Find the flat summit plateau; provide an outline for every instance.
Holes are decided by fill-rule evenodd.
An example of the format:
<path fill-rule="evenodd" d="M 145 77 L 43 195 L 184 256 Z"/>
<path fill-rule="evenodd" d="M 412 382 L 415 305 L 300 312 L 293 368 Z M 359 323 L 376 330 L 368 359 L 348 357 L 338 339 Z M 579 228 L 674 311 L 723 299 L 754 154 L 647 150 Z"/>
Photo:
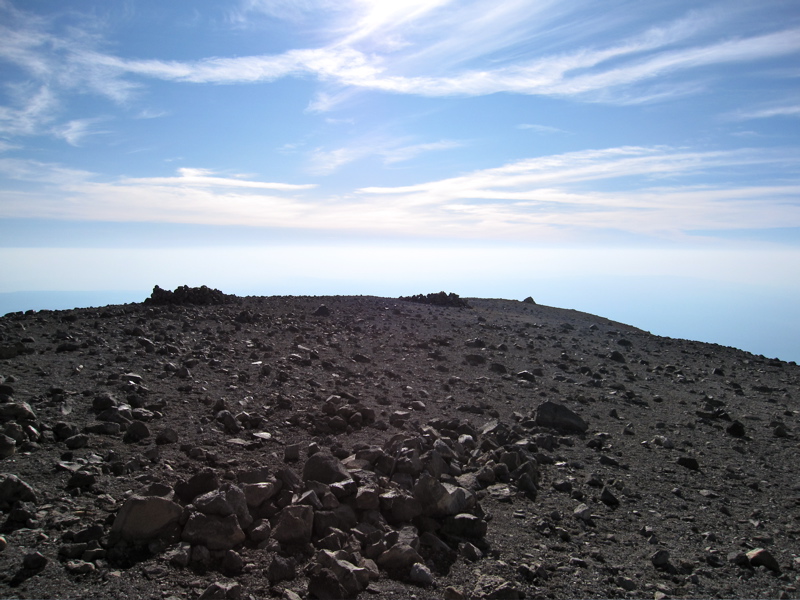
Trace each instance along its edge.
<path fill-rule="evenodd" d="M 598 316 L 521 301 L 471 298 L 441 293 L 402 298 L 350 297 L 233 297 L 205 287 L 156 290 L 144 303 L 69 310 L 13 313 L 0 318 L 0 598 L 256 599 L 407 598 L 423 599 L 800 597 L 800 370 L 797 365 L 717 345 L 661 337 Z"/>

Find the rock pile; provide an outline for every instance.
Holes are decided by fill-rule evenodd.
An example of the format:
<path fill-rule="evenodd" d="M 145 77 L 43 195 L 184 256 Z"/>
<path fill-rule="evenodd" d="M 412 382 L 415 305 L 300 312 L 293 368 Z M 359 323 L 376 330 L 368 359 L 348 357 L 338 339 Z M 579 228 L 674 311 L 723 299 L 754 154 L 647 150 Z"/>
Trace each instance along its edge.
<path fill-rule="evenodd" d="M 59 549 L 59 556 L 71 560 L 67 569 L 93 571 L 107 562 L 125 566 L 148 554 L 162 555 L 172 566 L 219 571 L 232 577 L 241 573 L 245 563 L 239 551 L 245 546 L 267 550 L 274 554 L 267 576 L 272 584 L 295 579 L 299 567 L 309 574 L 308 593 L 317 598 L 353 598 L 383 575 L 425 587 L 435 585 L 437 572 L 446 574 L 458 555 L 475 562 L 491 550 L 485 536 L 489 526 L 476 494 L 483 490 L 506 501 L 519 494 L 535 500 L 539 473 L 535 444 L 522 426 L 508 427 L 494 420 L 478 431 L 468 421 L 436 419 L 413 432 L 395 434 L 382 446 L 359 446 L 342 461 L 312 443 L 300 474 L 287 467 L 273 474 L 264 468 L 238 471 L 232 481 L 221 481 L 216 471 L 209 468 L 173 485 L 152 485 L 126 499 L 108 528 L 96 525 L 73 533 Z M 6 475 L 0 484 L 0 499 L 5 507 L 18 510 L 21 502 L 37 502 L 34 491 L 14 475 Z M 113 405 L 107 394 L 93 405 Z"/>
<path fill-rule="evenodd" d="M 426 295 L 419 294 L 408 297 L 402 297 L 399 299 L 407 301 L 423 304 L 446 307 L 470 308 L 469 303 L 465 300 L 459 297 L 459 295 L 452 292 L 448 294 L 443 291 L 436 293 L 430 293 Z"/>
<path fill-rule="evenodd" d="M 145 304 L 156 305 L 221 305 L 233 302 L 236 296 L 225 294 L 219 290 L 210 288 L 206 286 L 196 287 L 180 286 L 173 291 L 165 290 L 156 285 L 153 290 L 151 296 L 144 301 Z"/>

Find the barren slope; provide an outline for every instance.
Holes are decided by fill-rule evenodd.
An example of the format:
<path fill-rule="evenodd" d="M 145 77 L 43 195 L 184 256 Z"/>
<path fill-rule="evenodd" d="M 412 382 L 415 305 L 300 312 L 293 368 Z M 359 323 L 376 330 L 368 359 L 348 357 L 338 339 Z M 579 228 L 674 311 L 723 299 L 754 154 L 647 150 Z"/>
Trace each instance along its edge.
<path fill-rule="evenodd" d="M 133 305 L 9 315 L 0 319 L 1 428 L 9 439 L 0 471 L 19 477 L 0 480 L 0 501 L 7 545 L 0 553 L 0 594 L 4 597 L 145 598 L 326 597 L 508 598 L 523 597 L 798 597 L 800 510 L 798 443 L 798 366 L 720 346 L 665 338 L 584 313 L 507 300 L 468 299 L 470 309 L 372 297 L 252 297 L 215 305 Z"/>

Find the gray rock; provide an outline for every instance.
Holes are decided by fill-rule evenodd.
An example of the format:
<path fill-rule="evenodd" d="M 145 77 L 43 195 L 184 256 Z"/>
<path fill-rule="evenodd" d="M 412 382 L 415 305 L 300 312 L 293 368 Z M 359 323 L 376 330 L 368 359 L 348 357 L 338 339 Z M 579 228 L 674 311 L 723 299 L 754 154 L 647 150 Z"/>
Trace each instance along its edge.
<path fill-rule="evenodd" d="M 116 423 L 125 427 L 133 421 L 133 417 L 130 408 L 125 405 L 120 405 L 105 410 L 96 415 L 96 420 L 106 422 Z"/>
<path fill-rule="evenodd" d="M 358 519 L 353 508 L 346 504 L 342 504 L 335 509 L 330 511 L 317 511 L 314 515 L 313 532 L 318 537 L 323 537 L 329 533 L 331 529 L 335 529 L 347 531 L 355 527 L 358 523 Z"/>
<path fill-rule="evenodd" d="M 185 542 L 182 542 L 164 554 L 164 558 L 173 566 L 184 568 L 189 565 L 191 552 L 191 545 Z"/>
<path fill-rule="evenodd" d="M 575 517 L 587 523 L 592 523 L 591 511 L 590 507 L 586 504 L 582 503 L 574 509 L 573 514 Z"/>
<path fill-rule="evenodd" d="M 65 570 L 74 575 L 84 575 L 96 571 L 97 567 L 93 563 L 82 560 L 73 560 L 67 562 L 65 565 Z"/>
<path fill-rule="evenodd" d="M 423 507 L 417 499 L 410 495 L 397 490 L 390 490 L 380 496 L 381 513 L 392 523 L 404 523 L 409 522 L 416 517 L 421 515 L 423 511 Z"/>
<path fill-rule="evenodd" d="M 290 505 L 281 510 L 276 519 L 272 533 L 272 537 L 282 544 L 298 544 L 308 542 L 311 538 L 313 530 L 314 518 L 314 512 L 312 507 L 305 505 Z"/>
<path fill-rule="evenodd" d="M 237 518 L 241 527 L 246 528 L 250 526 L 253 520 L 250 514 L 248 505 L 246 501 L 246 497 L 241 488 L 233 484 L 227 484 L 224 489 L 227 502 L 228 502 Z"/>
<path fill-rule="evenodd" d="M 663 568 L 669 565 L 670 555 L 668 551 L 663 549 L 660 549 L 653 554 L 650 558 L 651 562 L 655 568 Z"/>
<path fill-rule="evenodd" d="M 750 567 L 750 562 L 746 553 L 741 551 L 735 551 L 728 553 L 727 558 L 728 562 L 734 565 L 741 567 Z"/>
<path fill-rule="evenodd" d="M 316 481 L 326 484 L 330 484 L 351 479 L 351 477 L 345 466 L 334 456 L 326 452 L 321 451 L 314 454 L 307 459 L 303 469 L 303 481 Z"/>
<path fill-rule="evenodd" d="M 178 433 L 175 429 L 167 427 L 163 429 L 157 434 L 155 442 L 159 445 L 173 444 L 178 442 L 179 437 Z"/>
<path fill-rule="evenodd" d="M 259 520 L 252 528 L 249 533 L 249 536 L 252 541 L 258 544 L 269 539 L 271 534 L 271 526 L 268 520 Z"/>
<path fill-rule="evenodd" d="M 588 430 L 588 425 L 581 417 L 565 406 L 549 401 L 545 401 L 536 408 L 534 414 L 534 420 L 537 425 L 567 432 L 574 432 L 583 433 Z"/>
<path fill-rule="evenodd" d="M 83 428 L 85 433 L 104 435 L 118 435 L 122 430 L 120 423 L 110 422 L 101 422 L 88 425 Z"/>
<path fill-rule="evenodd" d="M 87 470 L 81 469 L 72 474 L 67 483 L 67 489 L 82 489 L 89 488 L 96 483 L 96 474 Z"/>
<path fill-rule="evenodd" d="M 433 575 L 428 567 L 421 563 L 415 563 L 411 568 L 409 576 L 409 581 L 422 587 L 428 587 L 434 584 L 434 579 Z"/>
<path fill-rule="evenodd" d="M 36 416 L 30 405 L 26 402 L 8 402 L 0 404 L 0 421 L 36 421 Z"/>
<path fill-rule="evenodd" d="M 284 449 L 284 462 L 297 462 L 300 458 L 301 444 L 289 444 Z"/>
<path fill-rule="evenodd" d="M 448 586 L 443 593 L 443 600 L 466 600 L 467 596 L 461 589 L 452 586 Z"/>
<path fill-rule="evenodd" d="M 127 428 L 123 438 L 123 441 L 127 443 L 134 443 L 150 437 L 150 431 L 147 425 L 141 421 L 133 421 Z"/>
<path fill-rule="evenodd" d="M 38 499 L 35 491 L 26 483 L 14 474 L 2 473 L 0 476 L 0 509 L 6 510 L 19 501 L 38 503 Z"/>
<path fill-rule="evenodd" d="M 475 495 L 467 489 L 446 483 L 442 483 L 427 473 L 423 473 L 419 478 L 413 489 L 414 498 L 419 501 L 423 508 L 423 514 L 434 517 L 440 517 L 458 514 L 469 510 L 475 506 L 476 502 Z"/>
<path fill-rule="evenodd" d="M 271 584 L 286 580 L 293 580 L 296 576 L 296 562 L 294 558 L 290 557 L 284 557 L 277 554 L 273 556 L 267 571 L 267 576 Z"/>
<path fill-rule="evenodd" d="M 84 434 L 78 434 L 70 437 L 64 440 L 66 447 L 71 450 L 83 448 L 89 445 L 90 439 L 88 435 Z"/>
<path fill-rule="evenodd" d="M 39 552 L 32 552 L 27 554 L 23 558 L 22 567 L 25 569 L 38 571 L 44 568 L 50 560 Z"/>
<path fill-rule="evenodd" d="M 513 494 L 509 486 L 505 484 L 495 484 L 487 487 L 487 491 L 491 496 L 494 499 L 500 502 L 512 502 Z M 505 465 L 497 465 L 500 466 L 505 467 Z"/>
<path fill-rule="evenodd" d="M 73 537 L 73 541 L 76 543 L 83 543 L 98 540 L 103 536 L 104 530 L 102 525 L 98 524 L 94 524 L 84 528 L 76 532 Z"/>
<path fill-rule="evenodd" d="M 28 437 L 26 433 L 23 429 L 21 425 L 15 422 L 7 423 L 4 429 L 3 434 L 13 439 L 16 444 L 21 444 L 27 441 Z"/>
<path fill-rule="evenodd" d="M 781 571 L 779 563 L 768 550 L 761 548 L 756 548 L 746 553 L 747 559 L 748 559 L 751 566 L 755 567 L 759 566 L 763 566 L 777 573 Z"/>
<path fill-rule="evenodd" d="M 215 515 L 225 517 L 235 513 L 227 499 L 224 490 L 215 490 L 201 495 L 194 499 L 193 504 L 197 511 L 207 515 Z"/>
<path fill-rule="evenodd" d="M 331 312 L 330 309 L 323 304 L 324 305 L 321 305 L 314 311 L 313 316 L 320 316 L 325 317 L 330 316 Z"/>
<path fill-rule="evenodd" d="M 341 600 L 356 597 L 351 595 L 342 587 L 337 578 L 331 570 L 322 567 L 321 565 L 315 564 L 309 577 L 308 590 L 309 597 L 319 600 Z"/>
<path fill-rule="evenodd" d="M 16 452 L 16 441 L 12 438 L 4 434 L 0 434 L 0 459 L 6 458 L 15 454 Z"/>
<path fill-rule="evenodd" d="M 746 431 L 744 425 L 739 420 L 735 420 L 726 428 L 726 432 L 733 437 L 741 438 L 746 436 Z"/>
<path fill-rule="evenodd" d="M 637 589 L 637 583 L 633 580 L 627 577 L 617 576 L 615 580 L 616 585 L 626 591 L 633 591 Z"/>
<path fill-rule="evenodd" d="M 101 412 L 113 407 L 119 406 L 119 401 L 109 392 L 101 392 L 93 399 L 92 406 L 93 411 L 97 412 Z"/>
<path fill-rule="evenodd" d="M 206 588 L 197 600 L 240 600 L 242 589 L 240 584 L 236 582 L 215 582 Z"/>
<path fill-rule="evenodd" d="M 138 344 L 143 347 L 147 353 L 153 353 L 156 349 L 155 345 L 152 340 L 144 337 L 139 337 L 137 340 Z"/>
<path fill-rule="evenodd" d="M 174 485 L 175 494 L 178 498 L 185 503 L 191 503 L 193 499 L 199 495 L 210 491 L 215 490 L 219 487 L 219 481 L 215 472 L 210 470 L 205 470 L 193 476 L 188 481 L 180 481 Z"/>
<path fill-rule="evenodd" d="M 677 459 L 677 464 L 691 470 L 699 470 L 699 463 L 696 458 L 687 456 L 682 456 Z"/>
<path fill-rule="evenodd" d="M 369 571 L 337 556 L 338 555 L 328 550 L 321 550 L 315 557 L 316 564 L 332 573 L 338 582 L 340 587 L 348 598 L 357 596 L 359 592 L 367 588 L 369 581 Z"/>
<path fill-rule="evenodd" d="M 222 561 L 222 571 L 226 574 L 230 576 L 241 574 L 244 569 L 244 561 L 241 555 L 236 551 L 229 549 L 224 554 Z"/>
<path fill-rule="evenodd" d="M 392 577 L 405 579 L 409 576 L 411 569 L 415 563 L 423 562 L 422 558 L 416 550 L 407 544 L 398 543 L 393 546 L 381 554 L 377 559 L 377 563 L 380 567 L 388 572 Z"/>
<path fill-rule="evenodd" d="M 429 547 L 439 556 L 444 557 L 453 553 L 453 550 L 442 540 L 431 532 L 427 531 L 421 534 L 419 538 L 421 544 Z"/>
<path fill-rule="evenodd" d="M 236 475 L 236 479 L 239 484 L 247 484 L 269 482 L 274 482 L 276 478 L 267 467 L 261 467 L 250 469 L 237 471 Z"/>
<path fill-rule="evenodd" d="M 483 558 L 483 554 L 480 549 L 473 544 L 469 542 L 464 542 L 459 545 L 459 554 L 469 561 L 473 562 L 477 562 Z"/>
<path fill-rule="evenodd" d="M 207 569 L 211 566 L 212 559 L 210 550 L 206 547 L 202 545 L 194 545 L 193 548 L 190 544 L 191 551 L 190 562 Z"/>
<path fill-rule="evenodd" d="M 79 433 L 79 427 L 73 423 L 59 422 L 53 426 L 53 435 L 57 441 L 63 441 Z"/>
<path fill-rule="evenodd" d="M 227 410 L 222 410 L 217 413 L 216 418 L 223 426 L 226 433 L 233 435 L 239 433 L 242 428 L 232 413 Z"/>
<path fill-rule="evenodd" d="M 174 502 L 158 496 L 143 497 L 131 496 L 126 501 L 118 513 L 112 526 L 111 534 L 130 541 L 139 541 L 157 538 L 170 533 L 177 528 L 180 517 L 183 511 L 182 507 Z"/>
<path fill-rule="evenodd" d="M 247 483 L 242 486 L 247 505 L 253 509 L 257 508 L 267 501 L 274 497 L 282 489 L 282 483 L 273 477 L 271 482 Z"/>
<path fill-rule="evenodd" d="M 615 507 L 620 504 L 619 500 L 614 495 L 607 487 L 603 487 L 600 497 L 601 502 L 611 507 Z"/>
<path fill-rule="evenodd" d="M 467 513 L 463 513 L 451 517 L 447 517 L 444 523 L 443 530 L 446 534 L 461 538 L 480 539 L 486 535 L 487 527 L 487 523 L 477 516 Z"/>
<path fill-rule="evenodd" d="M 380 491 L 375 487 L 360 487 L 356 495 L 355 502 L 356 508 L 360 510 L 378 510 L 380 507 Z"/>
<path fill-rule="evenodd" d="M 527 370 L 524 370 L 517 373 L 516 376 L 520 379 L 531 382 L 535 382 L 536 378 L 534 374 Z"/>
<path fill-rule="evenodd" d="M 206 515 L 195 511 L 190 517 L 183 529 L 181 536 L 182 541 L 205 546 L 210 550 L 226 550 L 234 548 L 244 542 L 246 536 L 239 523 L 236 515 L 232 514 L 226 517 L 222 517 L 214 515 Z"/>
<path fill-rule="evenodd" d="M 524 593 L 519 590 L 516 585 L 498 576 L 490 575 L 481 575 L 476 584 L 473 594 L 474 598 L 482 600 L 515 600 L 524 598 Z"/>

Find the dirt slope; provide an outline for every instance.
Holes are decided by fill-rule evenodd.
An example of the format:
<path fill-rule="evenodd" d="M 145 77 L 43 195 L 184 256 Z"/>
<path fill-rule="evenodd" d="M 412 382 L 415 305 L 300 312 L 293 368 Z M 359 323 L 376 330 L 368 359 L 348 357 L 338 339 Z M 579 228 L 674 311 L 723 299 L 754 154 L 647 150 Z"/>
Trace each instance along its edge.
<path fill-rule="evenodd" d="M 185 293 L 173 304 L 160 292 L 156 303 L 7 315 L 0 319 L 0 452 L 0 507 L 5 548 L 0 552 L 0 597 L 109 598 L 388 597 L 444 598 L 699 597 L 800 597 L 799 367 L 721 346 L 660 337 L 589 314 L 508 300 L 466 298 L 469 308 L 372 297 L 233 297 Z"/>

